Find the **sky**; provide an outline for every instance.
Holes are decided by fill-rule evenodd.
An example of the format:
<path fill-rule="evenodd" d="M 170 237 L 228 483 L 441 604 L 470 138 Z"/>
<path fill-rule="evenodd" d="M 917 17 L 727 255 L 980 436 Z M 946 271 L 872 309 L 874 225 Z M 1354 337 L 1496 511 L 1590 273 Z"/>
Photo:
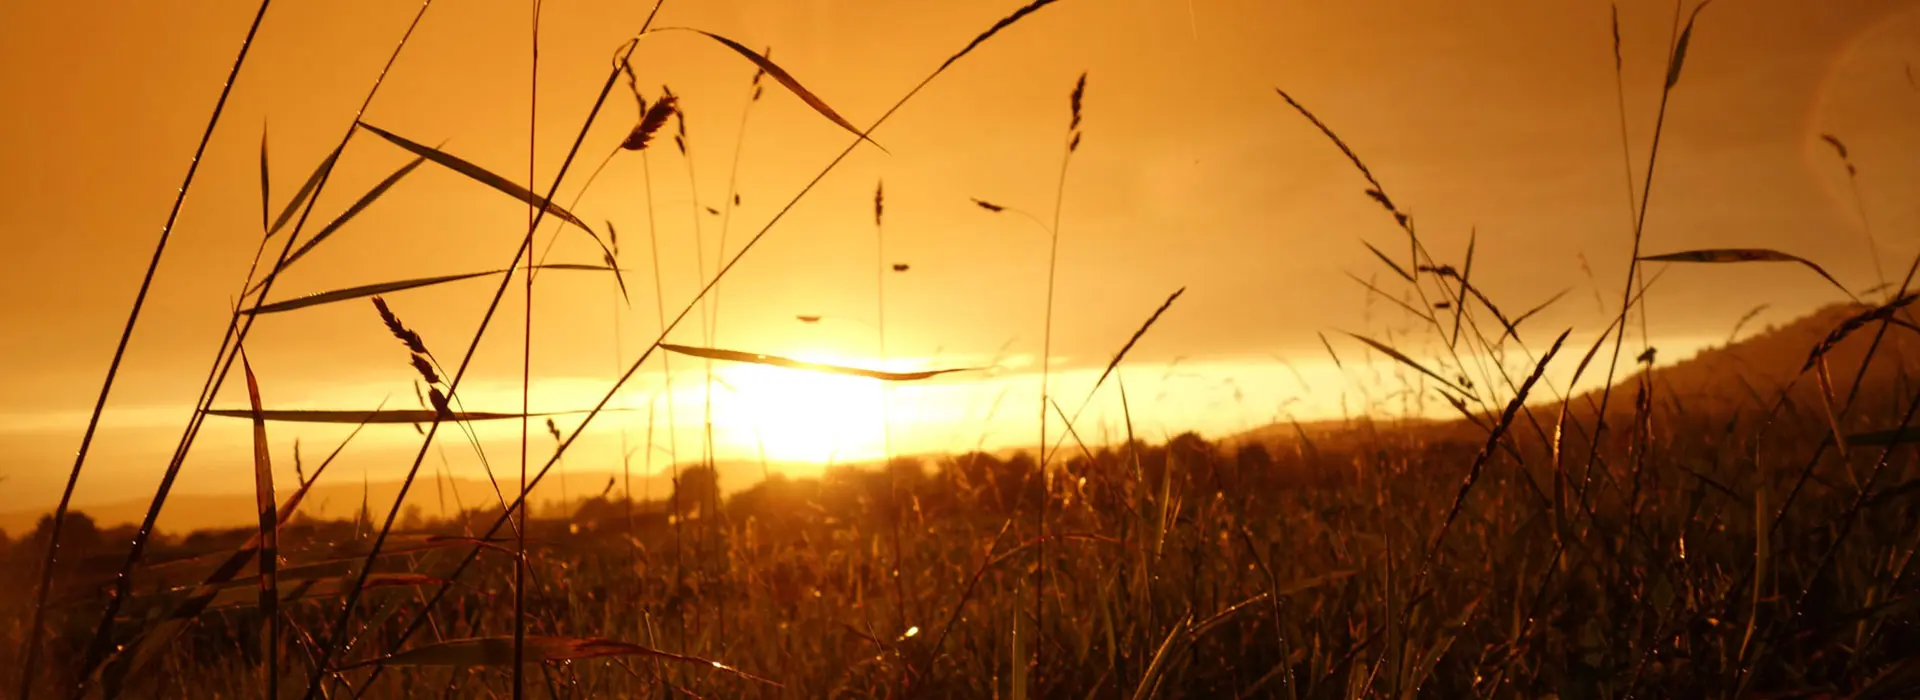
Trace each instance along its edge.
<path fill-rule="evenodd" d="M 980 368 L 910 386 L 744 365 L 714 365 L 715 450 L 724 458 L 808 463 L 1036 442 L 1043 346 L 1053 395 L 1071 414 L 1120 344 L 1176 289 L 1186 291 L 1132 351 L 1122 372 L 1134 425 L 1149 438 L 1189 429 L 1220 436 L 1279 420 L 1433 409 L 1393 399 L 1407 372 L 1342 333 L 1387 337 L 1421 358 L 1445 348 L 1348 276 L 1395 282 L 1363 242 L 1404 258 L 1408 243 L 1343 156 L 1274 92 L 1283 87 L 1340 133 L 1415 221 L 1434 256 L 1458 263 L 1472 240 L 1475 284 L 1511 312 L 1561 297 L 1529 320 L 1524 344 L 1536 354 L 1562 329 L 1584 348 L 1617 308 L 1632 243 L 1629 189 L 1643 184 L 1675 9 L 1671 3 L 1634 0 L 1619 5 L 1627 151 L 1623 147 L 1608 3 L 1520 1 L 1062 0 L 1001 33 L 930 84 L 851 153 L 730 269 L 714 304 L 693 312 L 668 340 L 878 368 Z M 98 8 L 43 1 L 0 6 L 0 238 L 0 512 L 48 507 L 57 497 L 154 243 L 256 5 L 225 1 Z M 1920 5 L 1908 0 L 1738 0 L 1705 10 L 1667 111 L 1645 228 L 1645 253 L 1716 247 L 1770 247 L 1815 259 L 1856 292 L 1898 275 L 1919 251 L 1920 99 L 1908 65 L 1920 55 Z M 605 274 L 556 270 L 539 278 L 533 317 L 531 405 L 548 411 L 590 407 L 696 290 L 853 138 L 775 84 L 751 101 L 752 64 L 691 31 L 644 35 L 633 57 L 640 87 L 650 100 L 670 86 L 684 110 L 688 156 L 666 143 L 612 157 L 589 187 L 582 183 L 637 121 L 632 99 L 616 91 L 555 197 L 599 231 L 620 231 L 626 298 Z M 80 504 L 148 497 L 186 420 L 262 236 L 261 149 L 266 142 L 269 208 L 276 213 L 340 137 L 418 5 L 360 1 L 273 5 L 187 196 L 75 498 Z M 541 9 L 536 77 L 529 3 L 486 0 L 432 5 L 363 120 L 547 191 L 621 45 L 642 26 L 648 3 L 552 0 Z M 865 0 L 667 1 L 654 26 L 700 28 L 761 49 L 854 124 L 867 126 L 936 65 L 1016 5 Z M 526 205 L 431 164 L 414 172 L 276 282 L 274 300 L 375 282 L 505 268 L 526 229 Z M 246 344 L 268 408 L 414 408 L 411 367 L 368 303 L 358 300 L 263 318 Z M 1760 322 L 1782 322 L 1845 296 L 1805 270 L 1763 265 L 1671 267 L 1648 296 L 1648 335 L 1669 360 L 1725 338 L 1737 318 L 1766 303 Z M 586 432 L 567 463 L 605 470 L 652 432 L 684 462 L 698 458 L 708 393 L 704 363 L 671 357 L 672 391 L 656 355 Z M 388 301 L 449 369 L 460 361 L 499 277 L 390 294 Z M 507 293 L 459 394 L 470 410 L 518 409 L 524 291 Z M 216 418 L 188 460 L 178 490 L 205 494 L 250 489 L 246 423 Z M 401 149 L 361 131 L 349 144 L 306 235 L 408 160 Z M 403 475 L 420 440 L 411 429 L 372 429 L 344 453 L 342 468 L 377 480 Z M 288 482 L 295 439 L 310 461 L 346 430 L 273 425 L 277 468 Z M 601 253 L 580 231 L 546 225 L 538 236 L 553 262 L 597 263 Z M 1092 443 L 1125 432 L 1112 386 L 1093 399 L 1080 437 Z M 495 466 L 517 461 L 517 423 L 488 425 L 479 436 Z M 1087 74 L 1080 146 L 1062 171 L 1070 89 Z M 1045 331 L 1052 221 L 1058 220 L 1051 339 Z M 477 475 L 478 461 L 455 433 L 451 467 Z M 1823 133 L 1842 139 L 1857 173 L 1854 186 Z M 246 405 L 237 375 L 216 404 Z M 873 223 L 876 184 L 885 183 L 883 226 Z M 536 425 L 536 463 L 553 451 Z"/>

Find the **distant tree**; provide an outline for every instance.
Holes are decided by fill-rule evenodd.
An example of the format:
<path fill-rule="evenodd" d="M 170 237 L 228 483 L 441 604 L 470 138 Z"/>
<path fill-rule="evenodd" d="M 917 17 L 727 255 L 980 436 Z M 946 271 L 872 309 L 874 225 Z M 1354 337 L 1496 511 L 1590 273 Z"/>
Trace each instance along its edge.
<path fill-rule="evenodd" d="M 1038 462 L 1034 456 L 1025 452 L 1020 452 L 1008 459 L 990 466 L 994 469 L 991 479 L 1001 510 L 1009 511 L 1038 506 L 1043 487 L 1038 474 Z"/>
<path fill-rule="evenodd" d="M 782 473 L 772 473 L 766 479 L 743 491 L 737 493 L 727 499 L 727 509 L 730 520 L 737 523 L 752 519 L 765 523 L 780 523 L 797 522 L 812 515 L 807 502 L 821 493 L 821 482 L 816 479 L 795 480 Z"/>
<path fill-rule="evenodd" d="M 91 517 L 80 511 L 69 511 L 61 530 L 61 546 L 63 550 L 70 549 L 83 551 L 95 549 L 100 541 L 100 532 L 95 522 Z M 37 544 L 42 549 L 50 539 L 54 516 L 50 514 L 40 517 L 33 532 L 23 544 Z"/>
<path fill-rule="evenodd" d="M 401 529 L 409 531 L 422 531 L 426 526 L 422 507 L 418 504 L 409 504 L 404 507 L 401 522 Z"/>
<path fill-rule="evenodd" d="M 706 512 L 719 496 L 719 488 L 718 475 L 714 469 L 704 466 L 685 468 L 674 482 L 674 490 L 671 502 L 682 515 L 695 512 Z"/>
<path fill-rule="evenodd" d="M 62 579 L 76 570 L 78 564 L 89 556 L 101 553 L 103 541 L 100 531 L 92 518 L 79 511 L 68 511 L 62 530 L 55 572 L 56 581 Z M 4 567 L 9 570 L 0 576 L 10 579 L 23 580 L 39 574 L 51 535 L 53 519 L 50 514 L 40 518 L 33 531 L 19 542 L 9 547 L 11 565 Z"/>
<path fill-rule="evenodd" d="M 886 470 L 893 483 L 898 485 L 903 493 L 910 493 L 920 491 L 928 479 L 926 465 L 920 458 L 902 456 L 894 458 L 888 462 Z"/>

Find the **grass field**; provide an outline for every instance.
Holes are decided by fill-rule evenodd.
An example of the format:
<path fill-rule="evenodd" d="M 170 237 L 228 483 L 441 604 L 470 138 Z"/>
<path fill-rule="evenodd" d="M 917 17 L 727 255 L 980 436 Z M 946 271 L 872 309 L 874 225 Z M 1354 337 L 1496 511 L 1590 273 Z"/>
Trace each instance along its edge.
<path fill-rule="evenodd" d="M 676 97 L 643 89 L 632 51 L 650 27 L 620 49 L 560 174 L 501 174 L 356 118 L 339 142 L 406 149 L 418 159 L 330 222 L 308 219 L 335 161 L 323 161 L 266 230 L 196 410 L 142 526 L 102 530 L 62 499 L 58 516 L 0 543 L 0 692 L 26 697 L 886 697 L 890 698 L 1843 697 L 1920 697 L 1920 587 L 1912 561 L 1920 539 L 1920 480 L 1912 444 L 1920 438 L 1912 263 L 1903 279 L 1797 323 L 1656 370 L 1652 352 L 1629 340 L 1647 286 L 1690 265 L 1788 262 L 1753 274 L 1828 274 L 1814 263 L 1772 249 L 1641 250 L 1652 177 L 1635 187 L 1632 263 L 1605 329 L 1543 328 L 1473 285 L 1473 252 L 1445 261 L 1428 252 L 1414 220 L 1368 167 L 1363 134 L 1345 134 L 1283 90 L 1274 109 L 1343 154 L 1406 242 L 1377 253 L 1382 281 L 1362 290 L 1392 305 L 1413 334 L 1343 339 L 1402 369 L 1399 389 L 1451 409 L 1444 417 L 1389 415 L 1270 427 L 1229 439 L 1135 437 L 1097 445 L 1074 420 L 1075 397 L 1046 396 L 1034 410 L 1039 449 L 989 454 L 958 444 L 952 456 L 833 468 L 816 480 L 775 476 L 725 497 L 713 464 L 679 459 L 667 497 L 637 500 L 617 483 L 527 518 L 521 506 L 619 389 L 568 430 L 546 423 L 557 449 L 548 460 L 499 456 L 499 499 L 445 520 L 403 516 L 403 502 L 371 503 L 351 522 L 304 518 L 298 506 L 332 459 L 276 486 L 266 432 L 281 423 L 414 423 L 424 435 L 406 482 L 424 491 L 430 445 L 479 449 L 473 423 L 504 418 L 543 440 L 539 415 L 483 416 L 464 407 L 458 390 L 481 338 L 526 344 L 553 320 L 495 315 L 503 297 L 535 294 L 538 272 L 566 267 L 615 277 L 609 295 L 654 287 L 660 270 L 633 269 L 639 236 L 589 224 L 556 194 L 615 158 L 653 158 L 650 178 L 688 157 Z M 504 274 L 475 275 L 493 283 L 486 317 L 471 338 L 424 338 L 389 298 L 452 279 L 405 279 L 284 300 L 270 295 L 276 278 L 414 167 L 445 168 L 528 204 L 526 237 Z M 266 411 L 242 347 L 255 319 L 333 304 L 358 305 L 397 340 L 419 378 L 417 406 L 366 411 Z M 152 528 L 221 385 L 246 386 L 254 432 L 258 527 L 175 537 Z M 664 341 L 685 319 L 716 314 L 713 287 L 780 222 L 775 215 L 677 311 L 661 301 L 659 339 L 631 353 L 621 383 L 664 362 L 741 362 L 890 382 L 928 380 L 935 372 L 887 372 Z M 1075 153 L 1098 145 L 1097 75 L 1060 88 L 1061 151 L 1035 157 L 1067 178 Z M 879 124 L 855 125 L 762 51 L 712 37 L 755 69 L 752 91 L 786 90 L 843 131 L 851 154 Z M 1685 90 L 1685 57 L 1698 14 L 1677 17 L 1657 121 Z M 1053 1 L 1035 0 L 961 47 L 900 102 Z M 1176 293 L 1113 353 L 1095 390 L 1121 396 L 1128 352 L 1179 299 Z M 547 237 L 587 235 L 605 254 L 596 265 L 543 263 Z M 595 120 L 632 121 L 623 143 L 587 143 Z M 874 227 L 885 230 L 885 190 L 875 188 Z M 1050 277 L 1044 305 L 1050 342 L 1056 311 Z M 996 202 L 976 202 L 987 214 L 1021 214 Z M 1603 388 L 1574 394 L 1558 375 Z M 1657 174 L 1659 139 L 1640 158 Z M 1059 218 L 1036 220 L 1059 243 Z"/>

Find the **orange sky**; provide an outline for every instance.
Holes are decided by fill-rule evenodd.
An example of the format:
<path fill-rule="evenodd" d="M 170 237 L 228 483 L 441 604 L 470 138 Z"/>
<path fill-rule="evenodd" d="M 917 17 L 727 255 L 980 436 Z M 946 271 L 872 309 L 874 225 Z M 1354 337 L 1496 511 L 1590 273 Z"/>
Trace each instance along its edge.
<path fill-rule="evenodd" d="M 1606 3 L 1062 0 L 970 55 L 873 135 L 890 153 L 863 147 L 793 211 L 724 284 L 715 345 L 874 364 L 872 187 L 886 180 L 888 258 L 913 268 L 887 277 L 887 352 L 903 365 L 1006 364 L 1005 370 L 907 390 L 892 402 L 896 448 L 927 449 L 1030 442 L 1046 258 L 1046 235 L 1025 218 L 975 209 L 972 196 L 1050 216 L 1069 87 L 1089 72 L 1084 143 L 1069 172 L 1062 220 L 1054 353 L 1070 408 L 1114 348 L 1176 287 L 1189 291 L 1138 349 L 1128 381 L 1138 413 L 1165 429 L 1228 432 L 1290 414 L 1332 416 L 1368 374 L 1333 370 L 1314 333 L 1399 327 L 1342 273 L 1380 270 L 1360 241 L 1399 251 L 1405 242 L 1332 147 L 1272 93 L 1282 85 L 1342 132 L 1418 222 L 1435 254 L 1455 259 L 1477 229 L 1476 282 L 1504 306 L 1527 309 L 1568 286 L 1575 291 L 1537 318 L 1533 341 L 1570 325 L 1592 335 L 1604 322 L 1579 257 L 1587 257 L 1608 305 L 1616 304 L 1629 239 Z M 0 6 L 0 233 L 10 244 L 0 272 L 0 511 L 42 507 L 56 497 L 128 303 L 254 5 L 240 2 L 91 6 L 41 1 Z M 1670 112 L 1647 232 L 1648 250 L 1770 246 L 1816 258 L 1856 290 L 1873 285 L 1874 271 L 1840 165 L 1816 136 L 1831 131 L 1848 142 L 1889 275 L 1917 251 L 1920 97 L 1907 83 L 1920 17 L 1909 0 L 1748 0 L 1707 10 Z M 212 352 L 259 235 L 258 147 L 267 132 L 276 211 L 339 134 L 415 7 L 407 2 L 278 3 L 271 9 L 184 211 L 80 490 L 79 503 L 149 495 Z M 864 124 L 1012 4 L 735 0 L 667 3 L 658 24 L 699 27 L 761 47 L 855 123 Z M 524 181 L 527 175 L 528 3 L 486 1 L 434 5 L 366 120 Z M 275 296 L 504 266 L 524 230 L 525 206 L 431 165 L 414 174 L 280 281 Z M 575 208 L 587 221 L 618 224 L 634 294 L 626 310 L 603 277 L 560 273 L 544 278 L 537 306 L 536 399 L 553 408 L 590 404 L 614 374 L 614 314 L 630 351 L 656 322 L 640 159 L 619 156 Z M 366 408 L 385 397 L 412 406 L 405 356 L 362 302 L 265 320 L 248 345 L 269 405 Z M 877 443 L 877 392 L 859 381 L 775 378 L 734 367 L 727 450 L 812 458 L 861 456 Z M 649 37 L 635 57 L 646 91 L 667 83 L 684 100 L 700 205 L 724 208 L 752 67 L 716 44 L 683 32 Z M 608 56 L 644 19 L 644 3 L 552 0 L 543 14 L 536 190 L 544 192 L 606 69 Z M 1778 321 L 1839 296 L 1806 273 L 1776 267 L 1675 268 L 1652 296 L 1652 335 L 1671 350 L 1723 337 L 1737 316 L 1764 302 Z M 789 94 L 770 88 L 748 115 L 726 245 L 731 253 L 848 140 Z M 699 260 L 687 162 L 662 143 L 652 155 L 653 197 L 668 312 L 687 302 L 720 250 L 722 217 L 699 215 Z M 1621 7 L 1635 170 L 1643 169 L 1673 6 L 1636 0 Z M 475 280 L 390 298 L 446 363 L 457 360 L 494 284 Z M 521 306 L 511 293 L 479 356 L 467 400 L 477 410 L 515 407 Z M 397 147 L 356 136 L 315 215 L 329 217 L 407 159 Z M 178 488 L 198 492 L 236 489 L 245 437 L 234 425 L 214 424 Z M 594 132 L 561 202 L 634 121 L 625 99 Z M 379 436 L 352 470 L 393 477 L 412 430 Z M 556 260 L 595 262 L 598 253 L 571 231 L 556 245 Z M 698 315 L 673 340 L 702 344 Z M 987 407 L 1005 389 L 1007 406 L 990 422 Z M 222 404 L 245 403 L 233 381 Z"/>

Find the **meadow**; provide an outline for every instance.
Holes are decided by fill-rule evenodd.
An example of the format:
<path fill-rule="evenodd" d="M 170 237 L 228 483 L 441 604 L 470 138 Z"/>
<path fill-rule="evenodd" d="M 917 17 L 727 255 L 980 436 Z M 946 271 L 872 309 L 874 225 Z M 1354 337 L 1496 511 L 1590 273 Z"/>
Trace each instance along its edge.
<path fill-rule="evenodd" d="M 1274 108 L 1352 163 L 1356 186 L 1405 236 L 1401 246 L 1373 247 L 1381 274 L 1359 291 L 1394 307 L 1397 332 L 1327 343 L 1335 363 L 1361 352 L 1397 363 L 1401 392 L 1450 407 L 1445 418 L 1379 412 L 1342 421 L 1285 423 L 1227 438 L 1126 436 L 1103 445 L 1075 421 L 1089 397 L 1040 394 L 1034 449 L 913 457 L 832 468 L 816 479 L 770 475 L 725 497 L 715 464 L 674 460 L 671 493 L 649 500 L 611 480 L 595 494 L 529 515 L 524 505 L 625 382 L 671 355 L 686 362 L 741 363 L 899 383 L 942 374 L 813 363 L 740 349 L 666 342 L 683 320 L 715 311 L 708 296 L 813 184 L 712 271 L 698 297 L 659 312 L 658 340 L 634 354 L 615 387 L 568 431 L 528 411 L 490 415 L 465 408 L 458 388 L 491 324 L 529 344 L 535 317 L 496 318 L 503 297 L 534 294 L 540 273 L 557 270 L 611 276 L 610 295 L 652 286 L 660 271 L 631 268 L 643 227 L 594 226 L 562 200 L 615 158 L 688 159 L 676 96 L 645 88 L 632 49 L 660 29 L 646 26 L 616 52 L 591 112 L 546 192 L 357 117 L 282 209 L 262 208 L 263 238 L 187 429 L 142 525 L 101 530 L 64 499 L 36 530 L 0 540 L 0 687 L 17 697 L 946 697 L 963 698 L 1774 697 L 1892 698 L 1920 696 L 1920 588 L 1912 568 L 1920 531 L 1915 324 L 1914 260 L 1899 282 L 1855 294 L 1812 261 L 1773 249 L 1641 250 L 1655 178 L 1636 183 L 1631 261 L 1609 324 L 1589 343 L 1531 321 L 1538 309 L 1504 308 L 1474 285 L 1473 245 L 1457 261 L 1430 254 L 1413 217 L 1364 160 L 1366 138 L 1321 120 L 1300 96 L 1276 89 Z M 276 278 L 416 168 L 445 168 L 527 205 L 526 237 L 501 272 L 397 280 L 289 298 L 272 295 Z M 405 478 L 412 489 L 430 489 L 432 442 L 478 449 L 471 425 L 503 419 L 558 446 L 547 460 L 496 456 L 498 499 L 443 520 L 404 515 L 403 500 L 369 504 L 351 521 L 304 517 L 301 501 L 333 459 L 302 465 L 297 484 L 275 483 L 267 432 L 284 423 L 414 424 L 424 438 Z M 335 304 L 356 305 L 392 336 L 420 381 L 413 408 L 268 411 L 242 347 L 257 318 Z M 1654 348 L 1629 341 L 1647 287 L 1690 266 L 1762 263 L 1752 273 L 1820 275 L 1854 301 L 1656 370 Z M 252 422 L 258 527 L 174 535 L 153 528 L 203 421 L 218 418 Z M 493 284 L 486 315 L 471 338 L 422 337 L 407 320 L 406 292 L 477 277 Z M 416 159 L 329 221 L 308 218 L 348 142 L 409 151 Z M 857 126 L 803 84 L 804 72 L 732 39 L 702 33 L 753 67 L 752 92 L 787 92 L 843 131 L 852 154 L 891 113 Z M 1060 89 L 1060 152 L 1035 157 L 1067 178 L 1075 153 L 1098 144 L 1095 75 Z M 1125 397 L 1127 355 L 1180 300 L 1176 291 L 1114 350 L 1093 390 Z M 1052 3 L 1034 0 L 962 46 L 898 103 Z M 1676 17 L 1656 124 L 1683 80 L 1697 12 Z M 542 246 L 560 237 L 589 236 L 605 257 L 600 264 L 546 263 Z M 97 422 L 149 289 L 143 283 L 93 415 Z M 622 143 L 587 143 L 598 120 L 633 123 Z M 225 384 L 245 387 L 249 409 L 215 409 Z M 1589 380 L 1591 392 L 1549 378 L 1549 366 Z M 151 282 L 175 222 L 169 219 L 145 278 Z M 975 200 L 984 215 L 1019 215 L 1004 203 Z M 885 190 L 874 190 L 874 227 L 885 223 Z M 1658 174 L 1659 132 L 1641 159 Z M 222 93 L 201 143 L 221 128 Z M 85 469 L 91 426 L 72 471 Z"/>

